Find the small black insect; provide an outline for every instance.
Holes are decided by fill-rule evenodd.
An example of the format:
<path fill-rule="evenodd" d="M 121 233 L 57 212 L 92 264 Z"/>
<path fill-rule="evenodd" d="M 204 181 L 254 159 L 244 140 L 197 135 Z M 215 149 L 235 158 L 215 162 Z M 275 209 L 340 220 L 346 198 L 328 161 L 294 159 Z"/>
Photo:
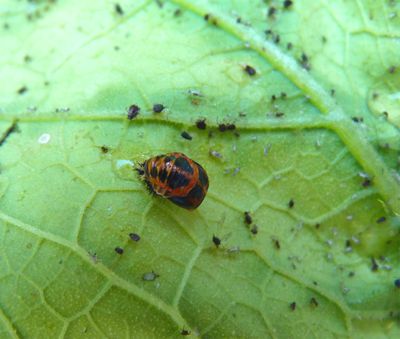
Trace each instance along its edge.
<path fill-rule="evenodd" d="M 217 248 L 219 247 L 221 243 L 221 239 L 218 237 L 214 235 L 213 234 L 212 240 L 214 244 Z"/>
<path fill-rule="evenodd" d="M 352 120 L 357 123 L 363 122 L 363 117 L 352 117 Z"/>
<path fill-rule="evenodd" d="M 24 87 L 19 88 L 17 92 L 17 93 L 21 95 L 27 92 L 28 88 L 26 86 L 22 86 Z"/>
<path fill-rule="evenodd" d="M 244 70 L 248 75 L 252 76 L 256 75 L 256 71 L 255 68 L 249 65 L 246 65 L 244 69 Z"/>
<path fill-rule="evenodd" d="M 116 247 L 115 250 L 115 252 L 119 254 L 120 255 L 122 255 L 124 251 L 121 247 Z"/>
<path fill-rule="evenodd" d="M 182 329 L 180 333 L 182 334 L 180 335 L 186 336 L 190 335 L 191 332 L 189 330 L 183 329 Z"/>
<path fill-rule="evenodd" d="M 115 7 L 114 7 L 117 14 L 122 15 L 124 14 L 124 12 L 121 6 L 119 6 L 121 5 L 117 3 L 116 5 L 115 3 Z"/>
<path fill-rule="evenodd" d="M 257 225 L 253 225 L 250 231 L 251 231 L 252 234 L 255 235 L 258 233 L 258 226 Z"/>
<path fill-rule="evenodd" d="M 206 120 L 204 119 L 200 119 L 196 121 L 196 127 L 201 130 L 207 129 L 206 128 Z"/>
<path fill-rule="evenodd" d="M 153 112 L 156 113 L 160 113 L 164 110 L 165 106 L 161 104 L 154 104 L 153 107 Z"/>
<path fill-rule="evenodd" d="M 247 225 L 250 225 L 252 222 L 253 221 L 251 215 L 249 214 L 251 213 L 247 211 L 245 212 L 244 213 L 244 220 Z"/>
<path fill-rule="evenodd" d="M 221 132 L 225 132 L 227 130 L 226 125 L 227 124 L 222 123 L 218 125 L 218 130 Z"/>
<path fill-rule="evenodd" d="M 294 200 L 292 199 L 291 198 L 288 204 L 288 207 L 291 208 L 293 208 L 295 204 Z"/>
<path fill-rule="evenodd" d="M 296 308 L 296 302 L 292 302 L 291 304 L 290 302 L 290 308 L 293 312 Z"/>
<path fill-rule="evenodd" d="M 365 178 L 362 183 L 362 186 L 366 188 L 367 187 L 371 186 L 372 184 L 372 180 L 368 178 Z"/>
<path fill-rule="evenodd" d="M 100 147 L 100 148 L 103 154 L 104 153 L 105 154 L 109 152 L 109 148 L 106 146 L 104 145 Z"/>
<path fill-rule="evenodd" d="M 283 4 L 284 8 L 288 8 L 292 6 L 293 5 L 293 1 L 289 0 L 285 0 Z"/>
<path fill-rule="evenodd" d="M 129 235 L 130 239 L 136 242 L 138 242 L 141 238 L 138 234 L 134 233 L 130 233 Z"/>
<path fill-rule="evenodd" d="M 192 137 L 188 132 L 184 131 L 181 133 L 182 138 L 186 139 L 187 140 L 192 140 Z"/>
<path fill-rule="evenodd" d="M 400 277 L 398 280 L 397 278 L 394 282 L 395 287 L 400 288 Z"/>
<path fill-rule="evenodd" d="M 128 108 L 128 114 L 127 116 L 129 120 L 131 120 L 135 118 L 139 115 L 140 109 L 140 107 L 134 104 Z"/>
<path fill-rule="evenodd" d="M 386 221 L 386 217 L 385 216 L 381 216 L 383 217 L 378 218 L 376 222 L 378 223 L 382 223 Z"/>

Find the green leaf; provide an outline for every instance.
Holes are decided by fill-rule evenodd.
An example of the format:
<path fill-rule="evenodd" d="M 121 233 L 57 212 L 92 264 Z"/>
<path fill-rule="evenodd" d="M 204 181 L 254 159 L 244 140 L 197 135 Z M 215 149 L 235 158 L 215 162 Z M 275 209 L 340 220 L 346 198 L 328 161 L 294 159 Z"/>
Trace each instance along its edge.
<path fill-rule="evenodd" d="M 400 179 L 399 166 L 400 134 L 400 69 L 398 49 L 400 34 L 400 4 L 395 1 L 292 1 L 260 1 L 194 0 L 100 2 L 90 1 L 4 1 L 0 9 L 0 206 L 0 338 L 182 337 L 181 333 L 205 337 L 300 338 L 317 337 L 394 338 L 400 336 L 400 289 L 393 283 L 400 278 Z M 132 167 L 157 154 L 176 151 L 185 153 L 205 167 L 210 179 L 210 189 L 202 205 L 195 211 L 185 210 L 160 197 L 150 195 Z M 139 116 L 128 121 L 126 109 L 134 103 L 141 108 Z M 220 131 L 219 124 L 235 124 L 235 130 Z M 154 103 L 167 107 L 160 114 L 152 111 Z M 206 130 L 196 128 L 197 120 L 205 118 Z M 244 212 L 250 212 L 252 224 L 246 225 Z M 192 141 L 180 137 L 183 130 L 192 135 Z M 140 241 L 130 239 L 130 233 L 140 234 Z M 213 236 L 222 240 L 219 248 L 214 245 Z"/>

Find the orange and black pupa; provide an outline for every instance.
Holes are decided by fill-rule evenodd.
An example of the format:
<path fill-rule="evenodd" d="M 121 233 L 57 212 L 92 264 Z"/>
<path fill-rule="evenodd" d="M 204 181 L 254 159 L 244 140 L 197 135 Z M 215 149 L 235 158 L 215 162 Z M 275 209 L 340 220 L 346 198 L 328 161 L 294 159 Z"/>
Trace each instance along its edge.
<path fill-rule="evenodd" d="M 191 210 L 197 208 L 205 198 L 209 185 L 208 175 L 202 166 L 182 153 L 175 152 L 159 155 L 151 158 L 145 161 L 137 170 L 139 174 L 146 183 L 151 192 L 168 199 L 175 204 L 183 208 Z"/>

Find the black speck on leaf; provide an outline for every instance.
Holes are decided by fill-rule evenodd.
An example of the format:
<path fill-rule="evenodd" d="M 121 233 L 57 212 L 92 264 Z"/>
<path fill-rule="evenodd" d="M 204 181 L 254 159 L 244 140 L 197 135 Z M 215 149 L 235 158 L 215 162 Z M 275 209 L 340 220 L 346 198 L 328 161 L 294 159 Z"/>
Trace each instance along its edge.
<path fill-rule="evenodd" d="M 153 112 L 156 113 L 160 113 L 164 110 L 165 106 L 161 104 L 154 104 L 153 107 Z"/>
<path fill-rule="evenodd" d="M 134 104 L 130 106 L 128 110 L 128 114 L 127 116 L 129 120 L 131 120 L 138 116 L 140 111 L 140 107 Z"/>
<path fill-rule="evenodd" d="M 101 149 L 102 153 L 106 154 L 107 153 L 109 152 L 109 148 L 107 146 L 103 145 L 102 147 L 101 145 Z"/>
<path fill-rule="evenodd" d="M 18 130 L 17 122 L 15 120 L 9 128 L 4 132 L 2 136 L 0 136 L 0 147 L 4 144 L 10 135 Z"/>
<path fill-rule="evenodd" d="M 17 90 L 17 92 L 20 96 L 21 95 L 27 92 L 28 90 L 29 89 L 25 86 L 23 86 Z"/>
<path fill-rule="evenodd" d="M 218 125 L 218 130 L 221 132 L 225 132 L 227 130 L 226 125 L 227 124 L 222 123 Z"/>
<path fill-rule="evenodd" d="M 252 76 L 256 75 L 256 71 L 255 68 L 249 65 L 246 65 L 244 69 L 245 71 L 248 75 Z"/>
<path fill-rule="evenodd" d="M 385 216 L 381 216 L 383 217 L 378 218 L 376 222 L 378 223 L 382 223 L 386 221 L 386 217 Z"/>
<path fill-rule="evenodd" d="M 124 251 L 121 247 L 116 247 L 115 250 L 116 253 L 120 255 L 122 255 Z"/>
<path fill-rule="evenodd" d="M 196 121 L 196 127 L 201 130 L 207 129 L 206 128 L 206 120 L 204 119 L 200 119 Z"/>
<path fill-rule="evenodd" d="M 399 289 L 400 289 L 400 277 L 398 280 L 397 278 L 394 282 L 395 287 Z"/>
<path fill-rule="evenodd" d="M 221 243 L 221 239 L 218 237 L 214 235 L 213 234 L 212 240 L 214 244 L 217 248 L 219 247 Z"/>
<path fill-rule="evenodd" d="M 123 15 L 124 13 L 124 12 L 120 4 L 116 3 L 114 7 L 115 10 L 118 15 Z"/>
<path fill-rule="evenodd" d="M 189 330 L 183 329 L 182 329 L 180 333 L 181 333 L 182 336 L 186 336 L 190 335 L 191 332 Z"/>
<path fill-rule="evenodd" d="M 181 137 L 187 140 L 192 140 L 192 137 L 188 132 L 184 131 L 181 133 Z"/>
<path fill-rule="evenodd" d="M 363 118 L 364 117 L 358 117 L 354 116 L 356 117 L 352 117 L 352 120 L 357 123 L 360 123 L 364 121 Z"/>
<path fill-rule="evenodd" d="M 141 238 L 138 234 L 134 233 L 130 233 L 129 236 L 132 241 L 138 242 Z"/>
<path fill-rule="evenodd" d="M 366 188 L 372 185 L 372 183 L 371 179 L 367 178 L 365 178 L 362 183 L 362 186 Z"/>
<path fill-rule="evenodd" d="M 247 211 L 245 212 L 244 213 L 244 220 L 247 225 L 250 225 L 252 222 L 253 221 L 251 215 L 249 214 L 251 213 Z"/>
<path fill-rule="evenodd" d="M 293 1 L 289 0 L 285 0 L 283 4 L 284 8 L 286 8 L 286 9 L 292 6 L 293 5 Z"/>

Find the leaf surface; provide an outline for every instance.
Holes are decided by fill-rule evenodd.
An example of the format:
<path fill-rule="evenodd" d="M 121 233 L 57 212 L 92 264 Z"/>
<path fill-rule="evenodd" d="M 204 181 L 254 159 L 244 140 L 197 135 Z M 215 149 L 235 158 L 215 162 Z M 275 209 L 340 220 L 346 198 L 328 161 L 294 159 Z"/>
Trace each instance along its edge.
<path fill-rule="evenodd" d="M 154 338 L 180 337 L 183 329 L 192 336 L 265 338 L 346 337 L 394 338 L 400 336 L 400 291 L 393 282 L 400 277 L 400 185 L 399 162 L 400 138 L 399 69 L 400 7 L 396 1 L 295 1 L 287 8 L 279 1 L 222 1 L 190 0 L 97 2 L 71 0 L 62 2 L 44 1 L 21 2 L 5 1 L 0 10 L 0 66 L 0 239 L 0 336 L 6 338 L 26 337 L 107 338 L 127 337 Z M 202 164 L 211 178 L 206 200 L 192 213 L 150 194 L 132 167 L 157 154 L 180 151 Z M 126 111 L 132 103 L 141 107 L 138 117 L 128 121 Z M 160 113 L 152 112 L 154 103 L 167 107 Z M 198 120 L 206 121 L 206 130 L 195 127 Z M 250 212 L 252 224 L 246 225 L 244 212 Z M 129 233 L 140 234 L 139 242 L 130 240 Z M 222 131 L 221 124 L 236 126 L 234 130 Z M 213 235 L 222 241 L 218 249 L 213 242 Z M 192 136 L 192 141 L 181 137 L 184 130 Z"/>

